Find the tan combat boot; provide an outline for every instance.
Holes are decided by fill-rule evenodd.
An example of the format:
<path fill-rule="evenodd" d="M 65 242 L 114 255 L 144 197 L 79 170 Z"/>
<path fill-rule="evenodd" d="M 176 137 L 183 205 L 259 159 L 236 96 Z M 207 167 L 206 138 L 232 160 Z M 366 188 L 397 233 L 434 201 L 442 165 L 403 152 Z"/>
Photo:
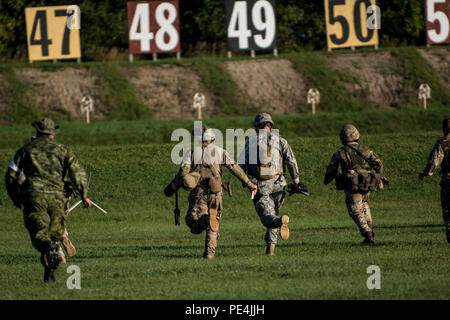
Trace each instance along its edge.
<path fill-rule="evenodd" d="M 274 256 L 275 244 L 273 243 L 269 243 L 268 245 L 267 243 L 266 250 L 266 254 L 271 255 L 269 256 Z"/>
<path fill-rule="evenodd" d="M 62 247 L 60 247 L 59 246 L 58 255 L 60 259 L 60 263 L 65 264 L 66 264 L 66 260 L 65 255 L 62 249 Z"/>
<path fill-rule="evenodd" d="M 219 228 L 219 222 L 217 217 L 218 211 L 217 213 L 217 209 L 211 208 L 209 210 L 209 223 L 210 227 L 213 232 L 218 232 Z"/>
<path fill-rule="evenodd" d="M 204 252 L 203 257 L 207 259 L 213 259 L 215 254 L 215 250 L 217 246 L 218 232 L 212 232 L 214 231 L 208 229 L 206 232 L 205 244 L 205 248 Z"/>
<path fill-rule="evenodd" d="M 289 217 L 287 215 L 283 215 L 281 218 L 281 226 L 280 233 L 281 239 L 286 240 L 289 238 L 290 232 L 288 226 L 289 221 Z"/>
<path fill-rule="evenodd" d="M 62 243 L 66 252 L 69 257 L 73 257 L 76 253 L 76 249 L 70 240 L 68 236 L 68 233 L 66 229 L 61 240 Z"/>

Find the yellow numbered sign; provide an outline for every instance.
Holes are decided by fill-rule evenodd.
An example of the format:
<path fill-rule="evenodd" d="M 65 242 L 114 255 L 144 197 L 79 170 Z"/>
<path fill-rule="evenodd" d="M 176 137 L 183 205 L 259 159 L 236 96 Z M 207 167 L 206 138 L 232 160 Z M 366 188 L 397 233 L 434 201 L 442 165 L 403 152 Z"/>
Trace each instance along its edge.
<path fill-rule="evenodd" d="M 25 12 L 29 60 L 33 61 L 59 59 L 70 59 L 81 58 L 80 39 L 80 11 L 78 6 L 72 5 L 54 6 L 48 7 L 26 8 Z"/>
<path fill-rule="evenodd" d="M 376 4 L 376 0 L 324 0 L 327 36 L 327 44 L 329 49 L 363 46 L 378 46 L 378 30 L 380 27 L 380 11 Z"/>

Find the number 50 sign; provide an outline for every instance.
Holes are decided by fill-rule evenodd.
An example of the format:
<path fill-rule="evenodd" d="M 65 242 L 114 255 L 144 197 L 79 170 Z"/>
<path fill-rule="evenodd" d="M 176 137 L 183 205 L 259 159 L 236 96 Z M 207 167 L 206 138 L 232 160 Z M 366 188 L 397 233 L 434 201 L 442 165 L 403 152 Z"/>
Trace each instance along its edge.
<path fill-rule="evenodd" d="M 138 2 L 128 2 L 127 5 L 128 12 L 129 48 L 131 54 L 157 53 L 170 52 L 180 52 L 179 9 L 178 0 L 173 1 L 160 1 Z"/>

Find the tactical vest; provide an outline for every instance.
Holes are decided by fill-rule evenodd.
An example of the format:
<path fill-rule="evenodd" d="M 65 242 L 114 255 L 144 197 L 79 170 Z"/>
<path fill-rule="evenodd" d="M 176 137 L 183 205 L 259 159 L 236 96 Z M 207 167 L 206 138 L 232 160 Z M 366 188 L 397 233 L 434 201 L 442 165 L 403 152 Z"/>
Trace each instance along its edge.
<path fill-rule="evenodd" d="M 338 150 L 342 160 L 341 164 L 342 168 L 342 173 L 336 177 L 336 186 L 338 190 L 345 190 L 357 192 L 375 191 L 381 186 L 381 175 L 372 171 L 369 162 L 364 157 L 364 153 L 369 150 L 366 146 L 360 145 L 350 146 L 346 145 Z"/>
<path fill-rule="evenodd" d="M 208 185 L 210 192 L 214 193 L 218 193 L 222 191 L 222 187 L 221 170 L 219 163 L 213 163 L 209 164 L 205 163 L 204 158 L 203 151 L 204 153 L 204 147 L 202 147 L 202 161 L 201 165 L 196 165 L 193 171 L 199 173 L 200 177 L 199 184 Z M 215 150 L 212 150 L 211 156 L 214 158 L 215 156 Z"/>

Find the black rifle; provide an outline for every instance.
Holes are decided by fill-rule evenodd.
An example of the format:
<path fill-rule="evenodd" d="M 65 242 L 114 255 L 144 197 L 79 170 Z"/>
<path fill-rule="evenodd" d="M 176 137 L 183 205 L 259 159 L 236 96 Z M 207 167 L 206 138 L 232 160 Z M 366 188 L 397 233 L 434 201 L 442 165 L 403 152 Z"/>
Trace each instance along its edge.
<path fill-rule="evenodd" d="M 175 194 L 175 204 L 174 215 L 175 225 L 178 226 L 180 225 L 180 210 L 178 204 L 178 189 Z"/>

